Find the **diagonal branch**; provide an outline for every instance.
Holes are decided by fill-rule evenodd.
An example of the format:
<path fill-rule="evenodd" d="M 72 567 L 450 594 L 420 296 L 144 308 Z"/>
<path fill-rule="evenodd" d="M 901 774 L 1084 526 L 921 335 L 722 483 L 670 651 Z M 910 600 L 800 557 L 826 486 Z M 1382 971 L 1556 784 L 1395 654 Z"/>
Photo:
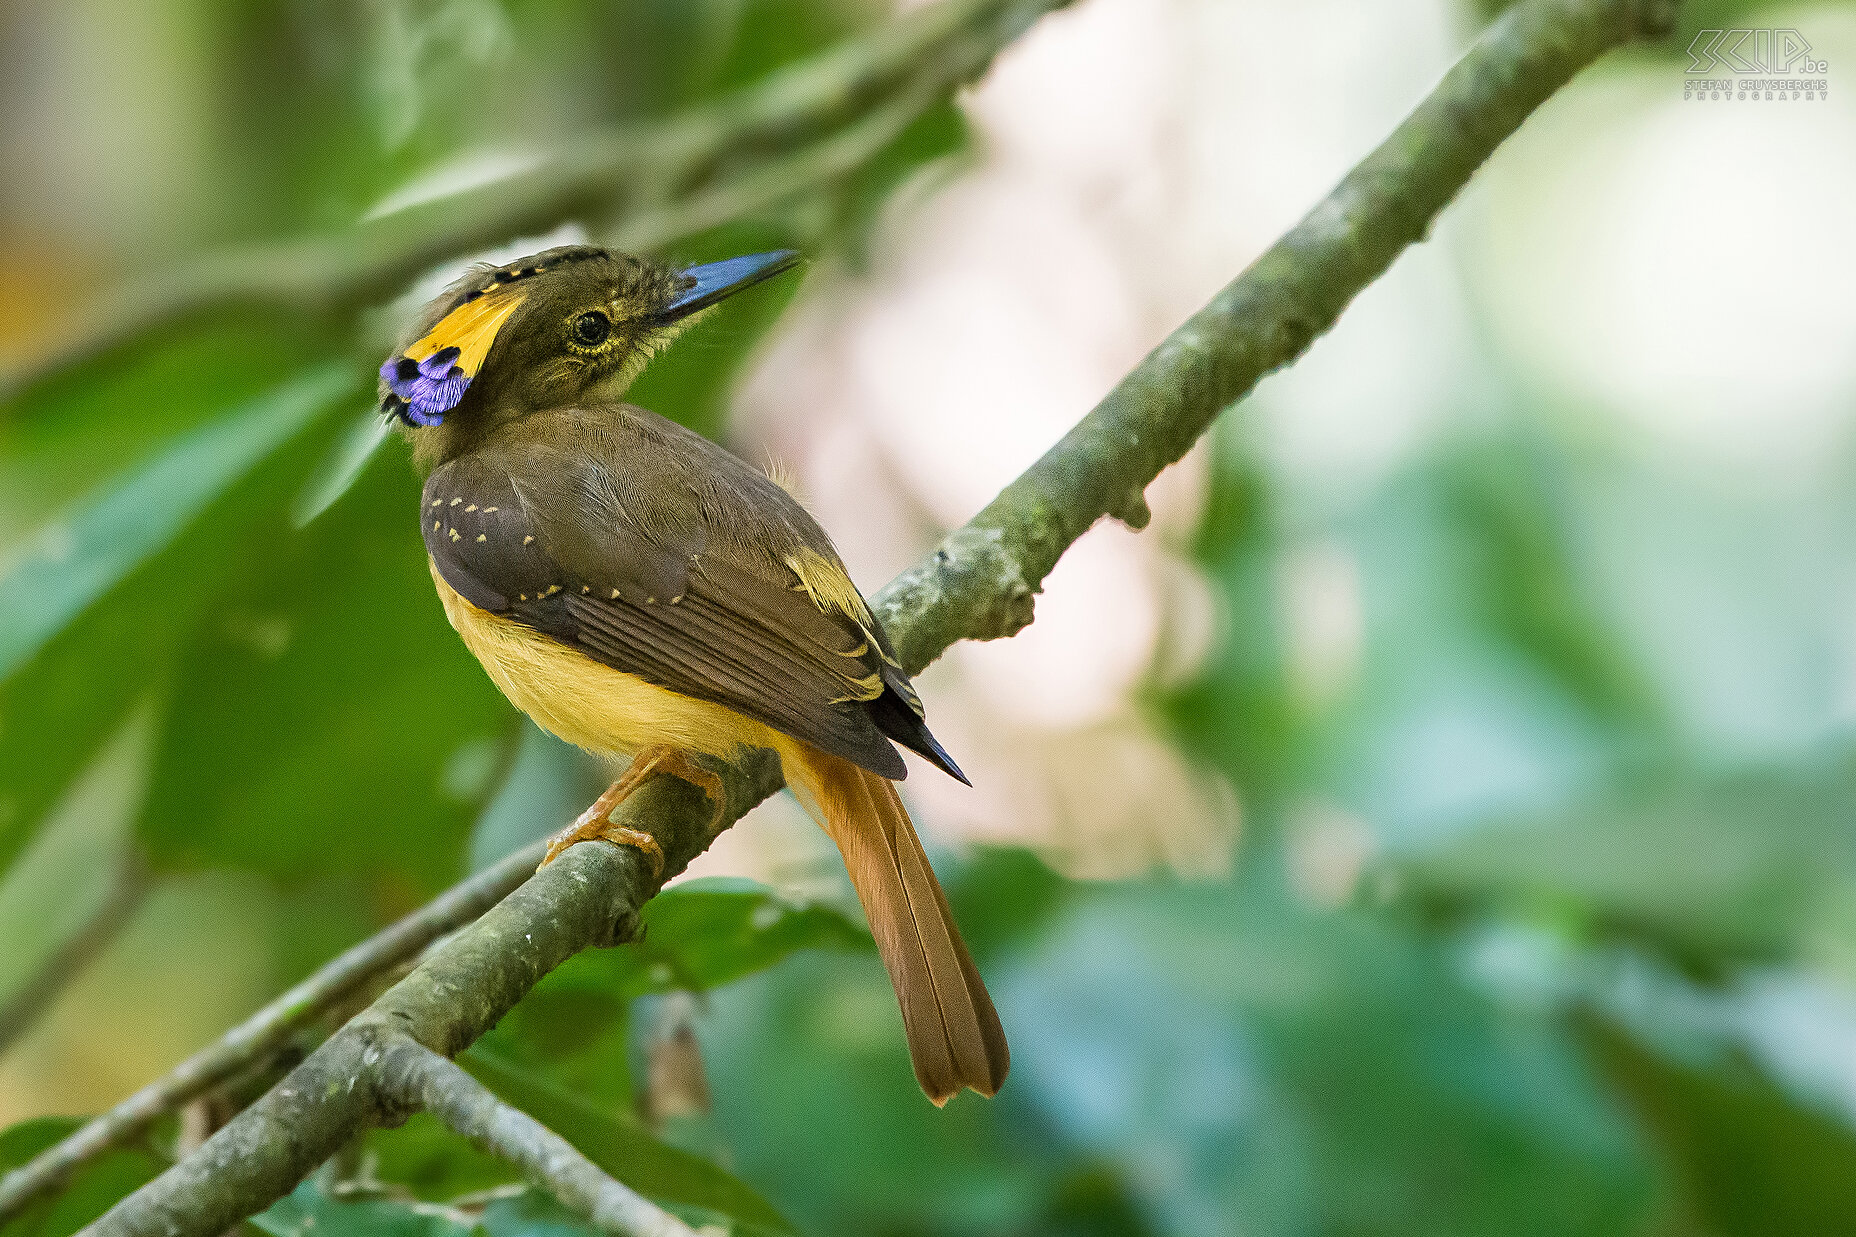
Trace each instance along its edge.
<path fill-rule="evenodd" d="M 33 973 L 0 1003 L 0 1055 L 4 1055 L 42 1016 L 71 981 L 85 972 L 91 962 L 112 944 L 142 906 L 151 884 L 146 863 L 139 851 L 133 848 L 122 860 L 108 890 L 88 919 L 46 956 Z M 0 1202 L 0 1223 L 4 1223 L 5 1207 Z M 0 1180 L 0 1199 L 4 1196 L 4 1182 Z"/>
<path fill-rule="evenodd" d="M 538 843 L 471 877 L 377 935 L 347 950 L 217 1041 L 104 1114 L 92 1120 L 26 1164 L 0 1177 L 0 1226 L 4 1226 L 37 1196 L 62 1186 L 76 1170 L 109 1149 L 138 1139 L 160 1118 L 275 1055 L 298 1030 L 377 975 L 413 957 L 438 937 L 472 922 L 528 878 L 540 858 L 543 846 Z"/>
<path fill-rule="evenodd" d="M 1527 0 L 1497 21 L 1409 118 L 1304 220 L 1142 362 L 1095 410 L 975 519 L 879 594 L 875 603 L 911 671 L 919 669 L 957 639 L 1007 636 L 1029 622 L 1032 595 L 1064 549 L 1105 513 L 1140 524 L 1144 486 L 1265 374 L 1299 356 L 1359 292 L 1415 241 L 1491 152 L 1531 111 L 1598 55 L 1631 38 L 1664 32 L 1675 17 L 1673 0 Z M 450 1056 L 478 1038 L 549 970 L 582 947 L 631 939 L 639 909 L 658 886 L 636 849 L 583 844 L 571 850 L 445 944 L 192 1155 L 117 1205 L 89 1232 L 187 1237 L 215 1234 L 278 1199 L 360 1129 L 396 1117 L 404 1083 L 385 1074 L 386 1049 L 406 1038 Z M 666 876 L 678 873 L 711 841 L 709 804 L 700 791 L 672 777 L 650 780 L 615 816 L 615 823 L 652 833 L 666 854 Z M 730 821 L 779 787 L 778 762 L 758 751 L 726 770 L 724 820 Z"/>
<path fill-rule="evenodd" d="M 636 1237 L 697 1237 L 689 1226 L 607 1175 L 557 1133 L 502 1101 L 454 1062 L 403 1036 L 383 1051 L 380 1067 L 388 1098 L 396 1098 L 406 1110 L 427 1110 L 478 1147 L 512 1163 L 574 1211 L 605 1231 Z"/>
<path fill-rule="evenodd" d="M 1434 221 L 1475 172 L 1530 114 L 1584 66 L 1625 41 L 1667 33 L 1674 23 L 1677 0 L 1529 0 L 1500 17 L 1389 138 L 1357 165 L 1325 199 L 1139 364 L 1063 439 L 931 555 L 891 582 L 877 605 L 878 617 L 894 627 L 909 617 L 893 639 L 912 672 L 957 640 L 1011 636 L 1032 620 L 1031 597 L 1068 546 L 1104 514 L 1140 528 L 1148 521 L 1143 489 L 1164 467 L 1180 459 L 1223 409 L 1249 393 L 1264 376 L 1295 361 L 1407 247 L 1423 239 Z"/>
<path fill-rule="evenodd" d="M 642 218 L 647 236 L 662 232 L 660 211 L 681 200 L 728 190 L 735 180 L 755 177 L 765 163 L 805 151 L 898 96 L 936 101 L 983 72 L 995 55 L 1040 16 L 1070 0 L 940 0 L 805 62 L 783 69 L 733 95 L 664 121 L 586 135 L 561 143 L 517 179 L 501 180 L 361 221 L 343 232 L 220 252 L 113 292 L 81 316 L 81 327 L 46 354 L 14 372 L 0 372 L 0 404 L 42 381 L 101 357 L 142 336 L 216 309 L 265 303 L 323 316 L 344 313 L 389 296 L 440 261 L 547 229 L 586 212 L 616 220 L 622 232 L 634 218 Z M 752 197 L 753 184 L 735 191 Z M 669 240 L 692 233 L 680 227 Z"/>

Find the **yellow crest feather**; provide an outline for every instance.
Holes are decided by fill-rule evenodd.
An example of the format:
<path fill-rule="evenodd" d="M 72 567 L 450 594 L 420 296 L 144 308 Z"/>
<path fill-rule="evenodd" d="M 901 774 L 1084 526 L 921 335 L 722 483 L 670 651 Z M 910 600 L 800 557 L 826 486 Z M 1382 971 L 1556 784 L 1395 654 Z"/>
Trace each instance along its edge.
<path fill-rule="evenodd" d="M 526 292 L 507 286 L 491 290 L 464 303 L 441 319 L 428 334 L 408 347 L 403 355 L 415 361 L 421 361 L 448 347 L 456 347 L 460 354 L 454 363 L 468 379 L 475 376 L 491 348 L 500 328 L 526 298 Z"/>

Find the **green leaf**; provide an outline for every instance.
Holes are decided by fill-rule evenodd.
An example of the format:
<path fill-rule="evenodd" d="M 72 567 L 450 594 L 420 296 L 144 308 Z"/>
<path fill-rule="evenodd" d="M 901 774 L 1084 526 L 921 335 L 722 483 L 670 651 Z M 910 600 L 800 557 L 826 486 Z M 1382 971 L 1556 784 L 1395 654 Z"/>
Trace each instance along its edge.
<path fill-rule="evenodd" d="M 20 1216 L 0 1228 L 0 1237 L 67 1237 L 93 1221 L 115 1203 L 157 1175 L 162 1166 L 153 1156 L 142 1150 L 118 1149 L 110 1151 L 81 1167 L 63 1189 L 30 1205 Z M 47 1117 L 27 1121 L 0 1132 L 0 1174 L 24 1164 L 80 1127 L 85 1122 L 75 1118 Z"/>
<path fill-rule="evenodd" d="M 8 677 L 76 616 L 172 540 L 236 479 L 311 421 L 355 384 L 349 366 L 330 366 L 309 373 L 269 395 L 183 437 L 144 466 L 109 486 L 69 517 L 44 527 L 0 583 L 0 678 Z"/>
<path fill-rule="evenodd" d="M 548 976 L 524 1002 L 524 1008 L 545 1006 L 554 1001 L 572 1002 L 572 1017 L 563 1020 L 567 1034 L 585 1036 L 590 1012 L 582 1003 L 587 996 L 601 998 L 614 1011 L 634 997 L 678 991 L 706 991 L 772 966 L 800 950 L 817 949 L 869 952 L 875 948 L 867 931 L 832 907 L 794 904 L 755 882 L 730 878 L 709 878 L 674 886 L 654 898 L 644 909 L 642 939 L 621 948 L 583 951 Z"/>
<path fill-rule="evenodd" d="M 490 1237 L 593 1237 L 600 1232 L 567 1210 L 555 1199 L 539 1190 L 528 1189 L 512 1197 L 495 1199 L 484 1208 L 480 1222 L 482 1230 Z"/>
<path fill-rule="evenodd" d="M 155 759 L 140 835 L 151 858 L 161 868 L 236 867 L 264 873 L 290 885 L 330 875 L 365 879 L 381 893 L 383 911 L 407 908 L 457 879 L 471 825 L 513 757 L 518 718 L 449 627 L 433 587 L 417 527 L 417 482 L 399 467 L 368 470 L 342 501 L 305 529 L 279 532 L 214 598 L 212 621 L 200 623 L 178 651 L 165 741 Z"/>
<path fill-rule="evenodd" d="M 696 1207 L 728 1216 L 754 1228 L 777 1233 L 793 1233 L 791 1225 L 752 1188 L 712 1162 L 660 1141 L 630 1112 L 597 1108 L 539 1075 L 501 1057 L 481 1043 L 458 1058 L 460 1064 L 503 1099 L 556 1132 L 614 1178 L 659 1202 Z"/>
<path fill-rule="evenodd" d="M 818 904 L 796 904 L 751 881 L 712 877 L 677 886 L 656 897 L 644 908 L 644 938 L 633 948 L 580 955 L 615 967 L 608 979 L 627 995 L 714 988 L 775 965 L 797 951 L 821 948 L 865 952 L 875 949 L 868 932 L 836 909 Z"/>
<path fill-rule="evenodd" d="M 8 1171 L 26 1163 L 73 1132 L 83 1124 L 82 1119 L 63 1117 L 43 1117 L 22 1122 L 0 1132 L 0 1172 Z"/>
<path fill-rule="evenodd" d="M 631 1002 L 634 998 L 677 991 L 706 991 L 773 965 L 806 948 L 873 951 L 868 932 L 832 908 L 791 904 L 751 881 L 705 880 L 672 887 L 646 905 L 642 941 L 619 948 L 581 952 L 546 977 L 484 1040 L 485 1050 L 595 1105 L 611 1109 L 630 1108 L 634 1092 L 629 1059 Z"/>
<path fill-rule="evenodd" d="M 1004 846 L 977 848 L 959 864 L 945 885 L 954 917 L 971 952 L 983 966 L 990 957 L 1033 938 L 1062 912 L 1074 888 L 1030 850 Z"/>
<path fill-rule="evenodd" d="M 1724 1237 L 1801 1237 L 1850 1232 L 1856 1225 L 1856 1137 L 1846 1125 L 1799 1106 L 1768 1079 L 1731 1057 L 1705 1069 L 1668 1060 L 1607 1022 L 1588 1017 L 1583 1026 L 1595 1054 L 1615 1083 L 1633 1100 L 1639 1116 L 1672 1163 L 1680 1200 L 1675 1209 L 1680 1221 L 1658 1231 L 1700 1231 Z"/>
<path fill-rule="evenodd" d="M 419 1111 L 397 1127 L 371 1129 L 365 1136 L 366 1155 L 371 1159 L 374 1176 L 385 1182 L 404 1187 L 423 1201 L 440 1202 L 522 1181 L 522 1173 L 506 1161 L 477 1149 L 429 1114 Z"/>
<path fill-rule="evenodd" d="M 298 374 L 328 357 L 330 342 L 299 322 L 280 321 L 277 315 L 242 313 L 203 323 L 187 333 L 140 342 L 112 360 L 91 362 L 24 396 L 0 414 L 0 561 L 8 561 L 21 543 L 52 513 L 72 507 L 96 489 L 99 478 L 121 474 L 228 410 L 265 397 L 282 375 Z"/>
<path fill-rule="evenodd" d="M 0 868 L 7 864 L 78 770 L 168 671 L 173 646 L 196 621 L 218 581 L 252 557 L 245 546 L 252 524 L 281 519 L 273 493 L 309 429 L 354 383 L 346 366 L 316 369 L 269 394 L 189 432 L 39 532 L 26 552 L 0 583 Z"/>
<path fill-rule="evenodd" d="M 305 484 L 292 505 L 292 524 L 301 529 L 339 500 L 353 485 L 391 434 L 391 423 L 377 410 L 369 409 L 353 421 Z"/>
<path fill-rule="evenodd" d="M 836 192 L 833 243 L 849 251 L 849 260 L 860 268 L 868 263 L 868 251 L 885 207 L 897 190 L 920 174 L 943 183 L 959 165 L 952 157 L 966 151 L 970 137 L 964 114 L 953 100 L 937 103 L 909 124 L 899 136 L 843 182 Z M 925 171 L 938 162 L 941 167 Z"/>
<path fill-rule="evenodd" d="M 1710 974 L 1735 963 L 1793 958 L 1802 950 L 1831 951 L 1845 965 L 1856 955 L 1856 827 L 1847 808 L 1856 790 L 1856 756 L 1826 763 L 1709 775 L 1678 769 L 1623 785 L 1610 794 L 1527 819 L 1491 824 L 1445 843 L 1396 856 L 1393 867 L 1420 897 L 1448 908 L 1495 909 L 1554 923 L 1594 939 L 1615 939 L 1648 946 L 1698 974 Z"/>
<path fill-rule="evenodd" d="M 1465 596 L 1481 623 L 1537 662 L 1597 717 L 1652 732 L 1662 723 L 1662 703 L 1594 595 L 1594 578 L 1577 514 L 1567 499 L 1572 480 L 1566 461 L 1544 443 L 1510 437 L 1477 442 L 1448 456 L 1442 464 L 1438 484 L 1445 511 L 1467 563 Z"/>
<path fill-rule="evenodd" d="M 1553 1016 L 1500 1006 L 1464 982 L 1450 953 L 1415 938 L 1388 916 L 1311 910 L 1264 873 L 1233 885 L 1178 886 L 1164 882 L 1077 889 L 1054 924 L 986 971 L 1014 1050 L 1011 1078 L 992 1102 L 964 1095 L 937 1112 L 916 1091 L 888 984 L 874 960 L 807 959 L 723 991 L 703 1025 L 717 1124 L 744 1176 L 780 1185 L 774 1200 L 808 1231 L 1070 1232 L 1075 1226 L 1038 1227 L 1038 1217 L 1060 1214 L 1085 1165 L 1102 1171 L 1091 1193 L 1165 1233 L 1599 1235 L 1633 1232 L 1655 1189 L 1654 1167 Z"/>
<path fill-rule="evenodd" d="M 251 1218 L 250 1223 L 274 1237 L 472 1237 L 476 1225 L 463 1215 L 435 1205 L 376 1197 L 336 1200 L 325 1193 L 314 1176 L 269 1209 Z"/>

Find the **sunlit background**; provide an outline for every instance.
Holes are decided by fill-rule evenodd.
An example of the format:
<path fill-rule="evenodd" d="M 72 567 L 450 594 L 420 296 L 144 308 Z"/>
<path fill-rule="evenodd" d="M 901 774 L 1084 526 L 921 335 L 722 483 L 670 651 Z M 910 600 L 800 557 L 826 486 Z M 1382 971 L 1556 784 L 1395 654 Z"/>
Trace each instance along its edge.
<path fill-rule="evenodd" d="M 1763 7 L 1714 0 L 1667 46 L 1612 55 L 1554 98 L 1302 363 L 1268 380 L 1151 491 L 1152 526 L 1095 528 L 1056 568 L 1023 635 L 953 648 L 918 683 L 971 791 L 914 762 L 905 792 L 1000 1005 L 1015 1063 L 1003 1096 L 934 1112 L 914 1094 L 893 1003 L 873 954 L 815 949 L 691 1001 L 649 996 L 607 1041 L 616 1107 L 637 1100 L 663 1137 L 729 1166 L 809 1233 L 1823 1233 L 1856 1230 L 1856 310 L 1854 5 Z M 1476 36 L 1489 11 L 1422 0 L 1082 0 L 1031 29 L 954 108 L 932 111 L 857 181 L 808 193 L 670 247 L 678 259 L 797 242 L 812 256 L 800 285 L 717 315 L 645 378 L 636 397 L 790 473 L 868 593 L 970 516 L 1377 144 Z M 204 543 L 227 567 L 144 576 L 127 612 L 188 616 L 90 622 L 70 676 L 24 674 L 1 702 L 0 832 L 30 839 L 0 878 L 0 1124 L 101 1110 L 209 1041 L 339 948 L 573 814 L 596 774 L 513 718 L 443 628 L 411 519 L 417 480 L 391 442 L 326 513 Z M 675 112 L 889 18 L 884 5 L 824 0 L 539 5 L 518 0 L 306 0 L 268 5 L 23 0 L 0 17 L 0 363 L 26 365 L 74 328 L 97 292 L 228 244 L 323 231 L 461 183 L 522 175 L 543 145 L 590 127 Z M 55 548 L 62 522 L 181 433 L 331 356 L 366 376 L 391 309 L 336 323 L 271 307 L 175 329 L 0 405 L 0 569 Z M 1831 68 L 1828 99 L 1684 100 L 1684 45 L 1702 25 L 1797 29 Z M 789 898 L 854 909 L 836 852 L 784 799 L 726 834 L 692 875 L 754 877 Z M 358 395 L 252 485 L 284 511 L 366 411 Z M 663 1093 L 662 1053 L 693 1025 L 712 1105 Z M 49 792 L 35 733 L 84 736 Z M 610 232 L 596 211 L 509 251 Z M 404 1179 L 430 1198 L 465 1191 L 429 1164 Z M 402 746 L 399 727 L 431 706 L 448 724 Z"/>

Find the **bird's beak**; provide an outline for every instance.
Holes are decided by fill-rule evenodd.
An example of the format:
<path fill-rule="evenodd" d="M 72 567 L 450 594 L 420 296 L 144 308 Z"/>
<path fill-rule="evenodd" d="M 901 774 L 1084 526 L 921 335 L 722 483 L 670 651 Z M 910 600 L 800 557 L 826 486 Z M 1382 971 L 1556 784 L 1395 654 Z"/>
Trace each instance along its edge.
<path fill-rule="evenodd" d="M 662 322 L 673 322 L 709 307 L 735 293 L 795 267 L 801 259 L 799 253 L 792 250 L 780 250 L 740 257 L 686 268 L 681 274 L 690 283 L 659 312 Z"/>

